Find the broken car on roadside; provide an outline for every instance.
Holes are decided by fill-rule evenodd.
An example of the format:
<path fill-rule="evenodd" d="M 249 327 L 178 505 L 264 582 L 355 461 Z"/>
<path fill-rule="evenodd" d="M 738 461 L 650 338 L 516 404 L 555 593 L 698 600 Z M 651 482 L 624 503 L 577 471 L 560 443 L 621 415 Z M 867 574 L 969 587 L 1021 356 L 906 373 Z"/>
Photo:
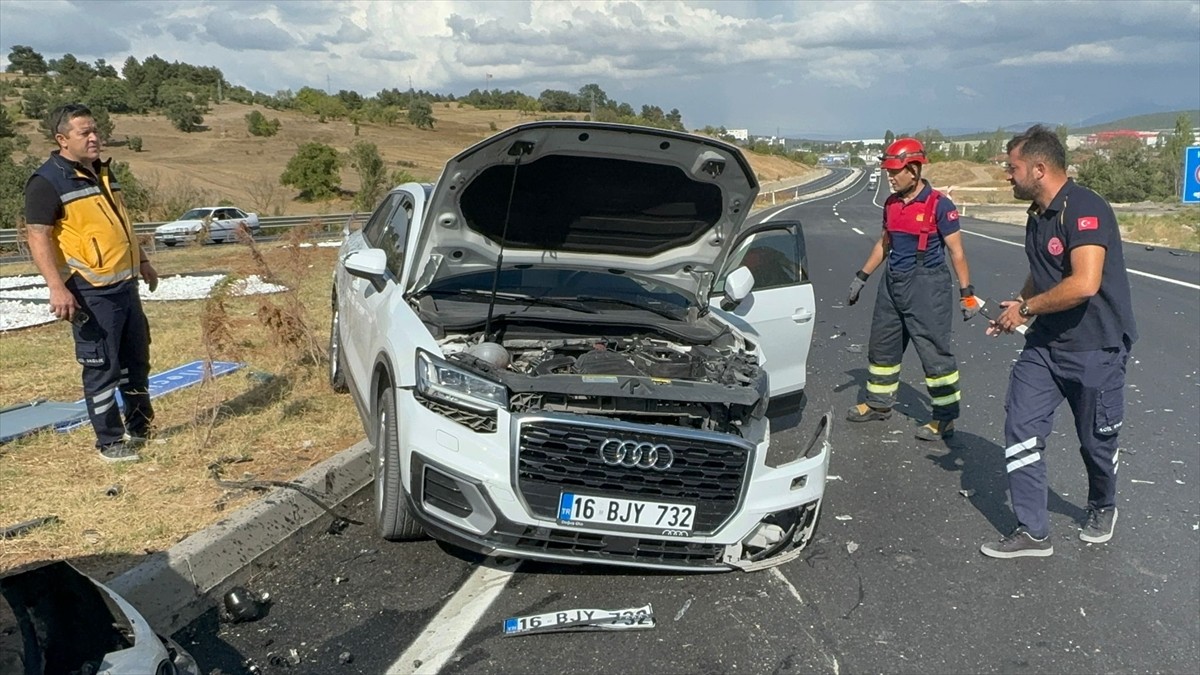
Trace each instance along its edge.
<path fill-rule="evenodd" d="M 819 515 L 830 454 L 827 417 L 811 442 L 774 467 L 768 464 L 770 397 L 802 392 L 815 311 L 799 222 L 773 221 L 743 228 L 759 186 L 739 148 L 711 138 L 645 127 L 568 121 L 526 123 L 497 134 L 452 157 L 435 185 L 411 183 L 393 188 L 360 231 L 349 232 L 338 254 L 333 283 L 330 376 L 334 388 L 350 390 L 372 445 L 379 533 L 386 539 L 435 538 L 482 553 L 561 562 L 585 562 L 685 570 L 755 569 L 791 560 L 811 538 Z"/>

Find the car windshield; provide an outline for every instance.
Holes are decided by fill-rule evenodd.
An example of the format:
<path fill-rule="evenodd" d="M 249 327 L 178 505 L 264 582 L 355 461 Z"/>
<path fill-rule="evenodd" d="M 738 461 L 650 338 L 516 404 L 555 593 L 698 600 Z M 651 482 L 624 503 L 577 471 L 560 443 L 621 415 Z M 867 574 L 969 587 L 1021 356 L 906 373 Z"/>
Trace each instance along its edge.
<path fill-rule="evenodd" d="M 194 220 L 203 219 L 209 216 L 213 209 L 192 209 L 182 215 L 178 220 Z"/>
<path fill-rule="evenodd" d="M 534 298 L 562 305 L 569 303 L 592 311 L 625 310 L 641 310 L 672 319 L 684 319 L 690 302 L 686 296 L 673 289 L 650 280 L 630 275 L 599 271 L 537 267 L 503 269 L 496 281 L 496 289 L 501 296 Z M 460 275 L 441 280 L 424 291 L 433 296 L 454 295 L 474 295 L 484 299 L 491 294 L 494 274 L 490 271 Z"/>

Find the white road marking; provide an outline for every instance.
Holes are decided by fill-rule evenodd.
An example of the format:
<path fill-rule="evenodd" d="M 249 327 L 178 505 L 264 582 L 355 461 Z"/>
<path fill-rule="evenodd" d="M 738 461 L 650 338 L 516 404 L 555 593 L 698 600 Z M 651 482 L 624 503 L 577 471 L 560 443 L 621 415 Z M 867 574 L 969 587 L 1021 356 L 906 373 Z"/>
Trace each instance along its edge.
<path fill-rule="evenodd" d="M 771 574 L 785 585 L 795 599 L 803 605 L 806 604 L 796 588 L 777 567 L 775 567 L 770 569 Z"/>
<path fill-rule="evenodd" d="M 854 227 L 850 228 L 856 233 L 860 235 L 866 235 L 863 231 L 858 228 Z"/>
<path fill-rule="evenodd" d="M 1127 268 L 1128 273 L 1189 288 L 1196 290 L 1200 290 L 1200 285 L 1180 280 L 1170 278 L 1134 269 Z M 986 239 L 1013 246 L 1024 248 L 1024 243 L 1013 242 L 1004 239 L 969 231 L 964 229 L 961 232 Z"/>
<path fill-rule="evenodd" d="M 843 218 L 839 217 L 839 219 L 842 223 L 846 223 L 847 221 Z"/>
<path fill-rule="evenodd" d="M 400 657 L 384 672 L 402 674 L 435 675 L 454 654 L 458 647 L 503 590 L 520 564 L 516 559 L 503 562 L 489 560 L 493 565 L 481 565 L 463 584 Z"/>

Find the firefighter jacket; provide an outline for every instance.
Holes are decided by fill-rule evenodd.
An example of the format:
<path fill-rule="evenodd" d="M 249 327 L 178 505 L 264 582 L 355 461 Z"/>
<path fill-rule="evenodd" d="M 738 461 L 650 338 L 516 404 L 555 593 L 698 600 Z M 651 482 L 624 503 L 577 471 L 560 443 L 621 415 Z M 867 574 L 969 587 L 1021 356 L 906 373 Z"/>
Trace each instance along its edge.
<path fill-rule="evenodd" d="M 137 277 L 141 262 L 140 248 L 122 199 L 120 186 L 110 170 L 110 160 L 98 163 L 98 173 L 95 177 L 54 150 L 49 159 L 33 174 L 49 181 L 62 203 L 62 216 L 54 225 L 54 238 L 57 242 L 56 255 L 57 268 L 65 280 L 76 273 L 91 286 L 108 286 Z"/>

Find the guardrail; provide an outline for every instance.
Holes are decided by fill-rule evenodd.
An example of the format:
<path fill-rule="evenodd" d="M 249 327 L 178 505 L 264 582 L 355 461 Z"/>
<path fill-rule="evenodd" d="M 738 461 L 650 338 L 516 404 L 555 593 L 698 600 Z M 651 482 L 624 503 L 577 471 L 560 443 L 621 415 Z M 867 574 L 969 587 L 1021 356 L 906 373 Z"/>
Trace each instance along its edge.
<path fill-rule="evenodd" d="M 341 231 L 348 220 L 364 219 L 370 214 L 363 212 L 353 213 L 321 214 L 269 217 L 260 217 L 259 221 L 262 231 L 269 233 L 273 230 L 285 230 L 315 222 L 319 222 L 321 231 L 330 234 Z M 20 243 L 20 231 L 15 228 L 0 229 L 0 248 L 13 249 Z M 153 234 L 155 229 L 169 221 L 140 223 L 134 225 L 135 233 L 139 235 Z"/>

